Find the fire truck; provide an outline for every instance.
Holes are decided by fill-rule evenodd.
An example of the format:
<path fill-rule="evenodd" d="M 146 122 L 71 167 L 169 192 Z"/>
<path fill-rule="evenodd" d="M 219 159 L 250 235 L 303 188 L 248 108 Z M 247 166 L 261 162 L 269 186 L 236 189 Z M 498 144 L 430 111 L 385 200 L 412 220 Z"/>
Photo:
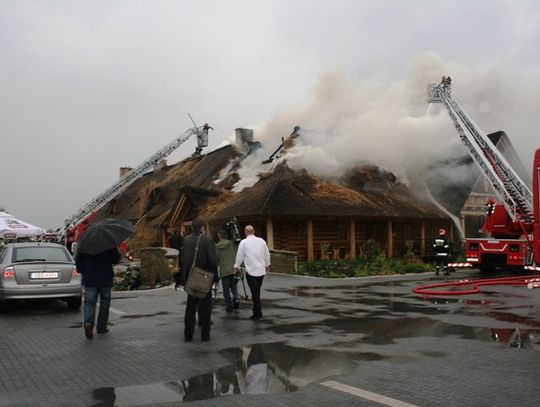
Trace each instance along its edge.
<path fill-rule="evenodd" d="M 450 263 L 449 267 L 474 267 L 486 272 L 493 271 L 498 268 L 522 270 L 526 269 L 540 271 L 540 260 L 539 193 L 540 149 L 536 150 L 533 168 L 533 191 L 527 186 L 497 148 L 475 122 L 470 118 L 453 97 L 451 91 L 451 81 L 449 77 L 444 77 L 440 84 L 429 84 L 427 90 L 427 103 L 443 103 L 463 143 L 494 191 L 495 199 L 490 198 L 486 205 L 486 216 L 482 231 L 487 234 L 488 238 L 466 238 L 466 263 Z"/>
<path fill-rule="evenodd" d="M 131 170 L 123 176 L 116 182 L 83 206 L 76 212 L 65 220 L 65 229 L 64 231 L 66 244 L 78 241 L 80 237 L 88 225 L 96 216 L 98 210 L 128 188 L 132 184 L 173 152 L 181 145 L 194 135 L 197 135 L 198 145 L 197 149 L 199 152 L 208 145 L 207 140 L 207 134 L 203 126 L 198 127 L 194 121 L 194 127 L 188 129 L 182 134 L 156 152 L 135 168 Z"/>

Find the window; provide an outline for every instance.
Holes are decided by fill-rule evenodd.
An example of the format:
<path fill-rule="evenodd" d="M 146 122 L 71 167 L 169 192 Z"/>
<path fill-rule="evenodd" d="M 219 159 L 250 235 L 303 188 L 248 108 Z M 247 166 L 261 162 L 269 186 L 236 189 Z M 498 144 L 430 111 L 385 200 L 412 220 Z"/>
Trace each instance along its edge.
<path fill-rule="evenodd" d="M 68 254 L 66 249 L 62 247 L 51 247 L 31 246 L 23 247 L 14 248 L 12 261 L 15 262 L 35 261 L 56 262 L 71 262 L 71 259 Z"/>

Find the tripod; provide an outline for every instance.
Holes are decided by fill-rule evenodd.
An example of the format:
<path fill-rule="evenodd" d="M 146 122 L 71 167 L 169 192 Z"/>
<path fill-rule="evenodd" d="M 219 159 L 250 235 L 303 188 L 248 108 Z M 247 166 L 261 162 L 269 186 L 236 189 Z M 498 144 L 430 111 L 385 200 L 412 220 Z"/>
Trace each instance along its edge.
<path fill-rule="evenodd" d="M 241 267 L 239 273 L 238 271 L 235 275 L 235 283 L 237 283 L 239 279 L 240 281 L 241 279 L 244 295 L 244 299 L 246 300 L 250 299 L 249 298 L 246 291 L 245 282 L 244 284 L 245 276 L 245 268 L 243 267 Z"/>

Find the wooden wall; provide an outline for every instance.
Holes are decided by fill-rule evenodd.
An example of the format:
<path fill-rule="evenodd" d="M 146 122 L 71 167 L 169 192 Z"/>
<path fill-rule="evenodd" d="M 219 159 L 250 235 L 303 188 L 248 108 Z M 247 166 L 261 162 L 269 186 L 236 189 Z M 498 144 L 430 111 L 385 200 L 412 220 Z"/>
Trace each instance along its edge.
<path fill-rule="evenodd" d="M 338 250 L 340 258 L 348 257 L 350 253 L 350 219 L 344 218 L 336 219 L 313 219 L 313 251 L 315 260 L 321 259 L 321 245 L 328 243 L 331 248 L 331 258 L 334 249 Z M 296 251 L 298 261 L 306 261 L 308 257 L 307 238 L 307 220 L 295 219 L 272 219 L 273 228 L 274 250 Z M 363 255 L 363 248 L 367 240 L 372 239 L 379 245 L 382 253 L 386 253 L 388 242 L 388 220 L 355 220 L 356 256 Z M 393 256 L 399 256 L 403 254 L 405 241 L 410 240 L 414 241 L 414 250 L 416 255 L 420 256 L 422 243 L 421 234 L 421 221 L 392 221 L 393 245 Z M 450 222 L 446 221 L 433 222 L 425 221 L 425 253 L 429 254 L 433 239 L 438 235 L 438 231 L 442 226 L 446 229 L 450 238 Z M 260 219 L 250 221 L 242 220 L 239 224 L 241 234 L 244 239 L 243 229 L 248 224 L 254 225 L 257 235 L 267 241 L 266 220 Z"/>
<path fill-rule="evenodd" d="M 307 222 L 302 220 L 274 220 L 273 223 L 274 245 L 274 249 L 278 250 L 295 251 L 298 255 L 298 259 L 305 260 L 307 259 Z"/>

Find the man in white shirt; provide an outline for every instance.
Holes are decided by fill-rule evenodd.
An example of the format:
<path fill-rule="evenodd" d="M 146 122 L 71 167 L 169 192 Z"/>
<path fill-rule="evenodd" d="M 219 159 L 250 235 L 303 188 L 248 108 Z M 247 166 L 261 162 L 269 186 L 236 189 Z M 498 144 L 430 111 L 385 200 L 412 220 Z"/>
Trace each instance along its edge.
<path fill-rule="evenodd" d="M 262 308 L 260 295 L 260 291 L 265 273 L 269 273 L 270 259 L 270 254 L 266 243 L 263 239 L 256 236 L 253 226 L 249 225 L 245 227 L 246 238 L 241 241 L 238 248 L 234 267 L 238 272 L 243 262 L 246 270 L 246 279 L 252 295 L 253 307 L 253 315 L 249 318 L 252 320 L 258 320 L 262 318 Z"/>

